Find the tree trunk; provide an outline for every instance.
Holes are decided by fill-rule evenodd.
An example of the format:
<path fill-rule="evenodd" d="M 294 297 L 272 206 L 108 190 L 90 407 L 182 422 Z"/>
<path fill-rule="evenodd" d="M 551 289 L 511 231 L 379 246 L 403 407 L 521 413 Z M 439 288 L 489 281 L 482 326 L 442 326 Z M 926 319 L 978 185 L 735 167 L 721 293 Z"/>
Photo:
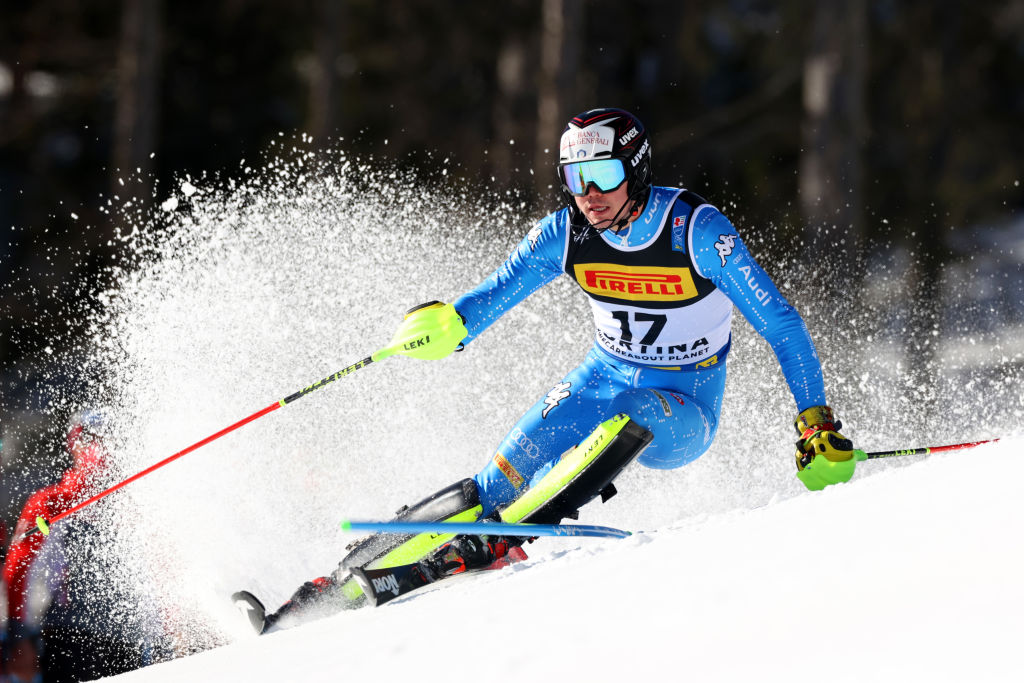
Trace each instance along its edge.
<path fill-rule="evenodd" d="M 317 18 L 314 37 L 315 53 L 315 66 L 310 91 L 309 131 L 319 145 L 324 145 L 329 137 L 335 133 L 338 125 L 338 80 L 336 64 L 340 54 L 340 47 L 342 36 L 342 19 L 344 4 L 341 0 L 317 0 L 315 10 Z"/>
<path fill-rule="evenodd" d="M 803 145 L 799 169 L 799 191 L 801 208 L 810 245 L 827 246 L 837 258 L 835 272 L 838 281 L 831 283 L 840 287 L 849 286 L 859 270 L 856 264 L 863 233 L 861 152 L 866 134 L 864 93 L 866 73 L 866 11 L 864 0 L 837 0 L 817 4 L 809 50 L 804 69 L 804 100 Z"/>
<path fill-rule="evenodd" d="M 513 35 L 506 39 L 497 54 L 496 75 L 497 91 L 492 111 L 493 128 L 495 135 L 490 162 L 498 186 L 506 187 L 514 183 L 513 168 L 519 167 L 525 152 L 525 161 L 529 162 L 530 146 L 524 134 L 529 128 L 530 121 L 524 121 L 523 101 L 527 96 L 526 80 L 527 48 L 519 36 Z M 518 150 L 520 159 L 515 156 Z"/>
<path fill-rule="evenodd" d="M 123 7 L 121 38 L 118 59 L 117 97 L 113 157 L 112 194 L 144 202 L 151 198 L 153 186 L 152 170 L 157 136 L 160 69 L 160 37 L 161 0 L 125 0 Z"/>
<path fill-rule="evenodd" d="M 551 194 L 551 188 L 556 182 L 554 167 L 557 163 L 558 139 L 566 120 L 578 109 L 588 108 L 574 102 L 575 82 L 578 77 L 578 57 L 580 49 L 580 28 L 582 20 L 582 6 L 580 0 L 544 0 L 542 11 L 541 64 L 538 86 L 538 119 L 534 166 L 535 182 L 538 192 L 543 198 Z"/>

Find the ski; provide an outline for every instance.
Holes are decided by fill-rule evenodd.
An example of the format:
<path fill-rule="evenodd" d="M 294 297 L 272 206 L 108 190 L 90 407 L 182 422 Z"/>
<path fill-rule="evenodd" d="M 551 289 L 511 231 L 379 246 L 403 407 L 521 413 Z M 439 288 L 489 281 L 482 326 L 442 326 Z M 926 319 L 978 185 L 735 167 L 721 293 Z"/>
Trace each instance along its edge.
<path fill-rule="evenodd" d="M 526 537 L 557 536 L 624 538 L 630 536 L 631 532 L 604 526 L 569 524 L 545 524 L 482 522 L 453 522 L 381 521 L 353 521 L 345 520 L 341 524 L 343 530 L 352 531 L 405 534 L 434 533 L 470 534 L 474 535 L 493 534 Z"/>
<path fill-rule="evenodd" d="M 504 556 L 488 566 L 455 574 L 437 574 L 420 562 L 384 568 L 374 569 L 356 567 L 351 569 L 352 576 L 359 585 L 371 606 L 377 607 L 422 587 L 448 578 L 468 575 L 505 568 L 511 564 L 527 559 L 526 553 L 519 547 L 514 547 Z"/>
<path fill-rule="evenodd" d="M 253 629 L 258 635 L 263 633 L 266 627 L 266 608 L 258 598 L 248 591 L 237 591 L 232 596 L 232 601 L 234 605 L 239 612 L 248 619 Z"/>
<path fill-rule="evenodd" d="M 418 562 L 411 564 L 379 569 L 369 569 L 356 567 L 351 570 L 352 576 L 360 586 L 369 604 L 376 607 L 408 593 L 416 589 L 434 582 L 439 579 L 433 577 L 422 569 Z"/>

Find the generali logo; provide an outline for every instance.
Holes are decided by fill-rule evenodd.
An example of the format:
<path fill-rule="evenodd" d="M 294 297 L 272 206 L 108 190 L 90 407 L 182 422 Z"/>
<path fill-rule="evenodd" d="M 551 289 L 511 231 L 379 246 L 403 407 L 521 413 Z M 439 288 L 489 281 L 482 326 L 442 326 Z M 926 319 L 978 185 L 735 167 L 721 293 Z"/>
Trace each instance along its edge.
<path fill-rule="evenodd" d="M 658 301 L 675 301 L 689 299 L 698 294 L 689 268 L 678 268 L 643 266 L 629 266 L 601 263 L 589 264 L 575 264 L 574 269 L 576 279 L 584 290 L 598 296 L 629 300 Z"/>
<path fill-rule="evenodd" d="M 615 133 L 614 129 L 608 125 L 595 124 L 581 129 L 571 126 L 563 134 L 560 141 L 560 158 L 565 159 L 591 158 L 603 152 L 611 152 Z"/>

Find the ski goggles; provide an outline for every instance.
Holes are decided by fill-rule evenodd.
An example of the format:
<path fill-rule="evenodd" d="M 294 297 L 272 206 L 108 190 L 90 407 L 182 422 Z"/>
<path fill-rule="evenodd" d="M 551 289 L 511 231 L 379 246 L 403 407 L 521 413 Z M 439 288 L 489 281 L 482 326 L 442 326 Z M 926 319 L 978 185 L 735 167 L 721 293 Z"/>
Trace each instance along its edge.
<path fill-rule="evenodd" d="M 585 196 L 589 185 L 594 184 L 599 191 L 606 193 L 615 190 L 627 179 L 623 162 L 619 159 L 600 159 L 563 164 L 561 171 L 565 186 L 573 196 Z"/>

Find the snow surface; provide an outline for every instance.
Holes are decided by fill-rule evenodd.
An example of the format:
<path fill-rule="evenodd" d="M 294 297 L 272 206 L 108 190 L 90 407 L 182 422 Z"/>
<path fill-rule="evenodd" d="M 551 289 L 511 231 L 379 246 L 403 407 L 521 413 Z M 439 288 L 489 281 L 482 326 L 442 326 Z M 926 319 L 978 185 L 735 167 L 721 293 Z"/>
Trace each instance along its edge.
<path fill-rule="evenodd" d="M 528 549 L 532 559 L 503 571 L 459 581 L 373 609 L 356 610 L 267 636 L 243 638 L 228 646 L 126 674 L 115 680 L 150 683 L 190 680 L 244 681 L 433 680 L 606 681 L 645 680 L 742 681 L 1021 681 L 1024 677 L 1020 648 L 1024 633 L 1024 520 L 1019 491 L 1024 477 L 1024 440 L 1019 437 L 976 449 L 918 457 L 912 466 L 871 473 L 875 462 L 863 463 L 853 482 L 753 509 L 689 519 L 619 541 L 580 539 L 554 552 L 541 539 Z"/>

